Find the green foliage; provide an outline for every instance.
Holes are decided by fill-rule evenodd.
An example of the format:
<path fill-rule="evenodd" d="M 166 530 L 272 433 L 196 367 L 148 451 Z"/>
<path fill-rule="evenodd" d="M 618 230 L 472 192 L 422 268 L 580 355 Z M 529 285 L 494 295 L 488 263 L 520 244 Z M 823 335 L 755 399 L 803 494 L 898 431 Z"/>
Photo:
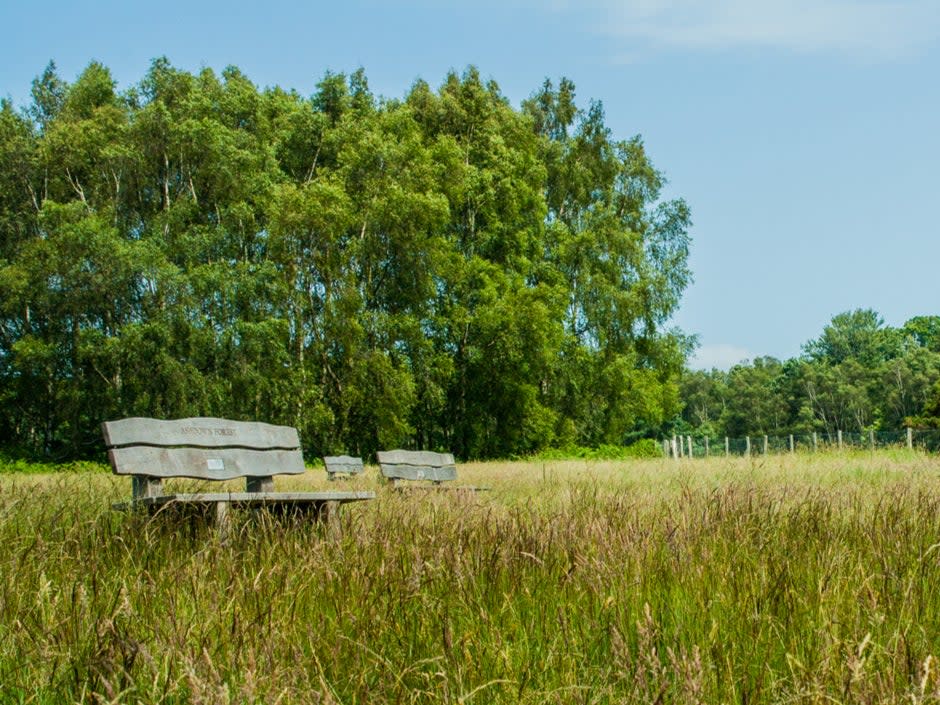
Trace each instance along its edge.
<path fill-rule="evenodd" d="M 850 359 L 855 360 L 864 365 L 872 366 L 896 356 L 900 351 L 901 337 L 896 330 L 884 326 L 884 321 L 878 313 L 870 309 L 855 309 L 857 310 L 837 314 L 825 328 L 820 338 L 808 342 L 804 347 L 804 351 L 811 360 L 836 365 Z"/>
<path fill-rule="evenodd" d="M 940 352 L 940 316 L 918 316 L 907 321 L 901 329 L 901 334 L 912 338 L 915 344 L 928 349 L 934 352 Z"/>
<path fill-rule="evenodd" d="M 696 432 L 715 437 L 725 436 L 805 434 L 816 430 L 834 438 L 838 430 L 863 434 L 869 430 L 900 431 L 906 426 L 940 427 L 937 386 L 940 382 L 940 350 L 937 336 L 940 318 L 933 316 L 914 317 L 900 328 L 885 326 L 880 316 L 872 310 L 857 310 L 836 315 L 820 337 L 804 345 L 805 357 L 781 362 L 765 357 L 735 366 L 730 371 L 690 372 L 683 374 L 681 392 L 684 408 L 678 424 L 684 432 Z"/>
<path fill-rule="evenodd" d="M 908 418 L 907 422 L 914 426 L 925 428 L 940 428 L 940 378 L 928 390 L 923 406 L 922 413 Z"/>
<path fill-rule="evenodd" d="M 587 447 L 572 446 L 542 450 L 532 458 L 535 460 L 558 460 L 575 459 L 598 460 L 616 460 L 660 458 L 663 454 L 662 448 L 656 440 L 645 438 L 626 446 L 602 445 L 593 448 Z"/>
<path fill-rule="evenodd" d="M 20 457 L 11 457 L 4 455 L 0 455 L 0 474 L 43 474 L 47 475 L 51 473 L 105 473 L 110 472 L 110 467 L 105 463 L 88 460 L 78 460 L 61 463 L 40 462 Z"/>
<path fill-rule="evenodd" d="M 474 69 L 447 76 L 438 91 L 419 81 L 403 100 L 377 100 L 363 72 L 325 75 L 310 98 L 276 88 L 260 90 L 236 67 L 190 75 L 161 57 L 138 84 L 121 93 L 107 68 L 94 62 L 70 85 L 50 65 L 33 85 L 33 104 L 20 112 L 3 103 L 0 123 L 0 444 L 59 458 L 86 456 L 100 448 L 98 425 L 104 419 L 131 415 L 248 417 L 297 426 L 312 456 L 342 450 L 368 456 L 391 445 L 450 449 L 462 458 L 525 455 L 553 444 L 620 445 L 658 427 L 678 413 L 677 380 L 687 348 L 680 333 L 663 329 L 688 281 L 688 208 L 659 198 L 664 178 L 652 167 L 639 138 L 619 142 L 609 134 L 600 103 L 578 109 L 571 81 L 546 85 L 518 111 Z"/>

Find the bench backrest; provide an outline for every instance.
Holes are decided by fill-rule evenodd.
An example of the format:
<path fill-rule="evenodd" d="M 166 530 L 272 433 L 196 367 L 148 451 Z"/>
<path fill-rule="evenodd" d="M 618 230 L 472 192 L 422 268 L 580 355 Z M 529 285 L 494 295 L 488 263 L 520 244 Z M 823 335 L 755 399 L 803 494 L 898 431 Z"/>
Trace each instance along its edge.
<path fill-rule="evenodd" d="M 362 458 L 345 455 L 340 456 L 325 456 L 323 459 L 329 480 L 333 480 L 339 474 L 357 475 L 363 472 L 363 463 Z"/>
<path fill-rule="evenodd" d="M 177 420 L 162 420 L 147 418 L 129 418 L 102 423 L 102 429 L 112 469 L 115 474 L 160 478 L 183 477 L 205 480 L 227 480 L 237 478 L 268 478 L 276 474 L 302 474 L 305 470 L 298 433 L 294 428 L 257 422 L 244 422 L 215 418 L 192 418 Z"/>
<path fill-rule="evenodd" d="M 437 483 L 456 479 L 456 467 L 453 455 L 449 453 L 440 453 L 429 451 L 390 450 L 392 451 L 379 451 L 377 455 L 382 475 L 393 482 L 397 480 L 428 480 Z"/>

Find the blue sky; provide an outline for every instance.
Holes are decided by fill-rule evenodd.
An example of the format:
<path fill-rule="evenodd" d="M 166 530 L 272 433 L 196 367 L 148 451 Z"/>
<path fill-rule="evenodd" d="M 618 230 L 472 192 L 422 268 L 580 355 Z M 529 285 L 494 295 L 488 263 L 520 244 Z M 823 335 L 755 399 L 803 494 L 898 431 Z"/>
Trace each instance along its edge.
<path fill-rule="evenodd" d="M 940 196 L 940 0 L 510 0 L 299 3 L 276 0 L 260 3 L 166 0 L 159 3 L 50 1 L 37 5 L 16 0 L 0 4 L 0 94 L 24 106 L 32 80 L 53 59 L 63 77 L 71 81 L 94 58 L 109 67 L 122 88 L 139 81 L 154 57 L 163 55 L 187 71 L 236 65 L 261 86 L 278 85 L 310 94 L 326 70 L 350 72 L 364 66 L 374 93 L 400 98 L 418 76 L 437 86 L 449 70 L 475 65 L 517 105 L 548 77 L 573 79 L 582 107 L 592 98 L 604 102 L 608 124 L 618 138 L 642 134 L 654 163 L 669 179 L 668 195 L 685 197 L 693 212 L 691 263 L 695 278 L 673 323 L 701 339 L 695 366 L 722 366 L 759 355 L 790 358 L 838 312 L 860 307 L 877 309 L 891 326 L 917 315 L 940 314 L 940 239 L 935 212 Z"/>

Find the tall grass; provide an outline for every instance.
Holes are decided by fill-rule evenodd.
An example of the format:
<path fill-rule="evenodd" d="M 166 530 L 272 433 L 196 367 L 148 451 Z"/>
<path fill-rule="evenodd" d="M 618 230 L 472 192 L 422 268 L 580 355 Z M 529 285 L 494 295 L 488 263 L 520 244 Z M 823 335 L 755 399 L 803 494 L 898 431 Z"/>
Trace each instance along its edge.
<path fill-rule="evenodd" d="M 397 493 L 379 488 L 380 500 L 346 507 L 338 531 L 297 519 L 241 514 L 228 541 L 220 542 L 210 527 L 167 514 L 151 518 L 112 512 L 108 506 L 127 491 L 126 483 L 97 473 L 0 478 L 0 700 L 5 702 L 326 703 L 495 703 L 940 702 L 940 463 L 921 454 L 862 454 L 746 460 L 479 464 L 460 467 L 462 482 L 490 485 L 490 493 Z M 295 485 L 327 485 L 309 476 Z"/>

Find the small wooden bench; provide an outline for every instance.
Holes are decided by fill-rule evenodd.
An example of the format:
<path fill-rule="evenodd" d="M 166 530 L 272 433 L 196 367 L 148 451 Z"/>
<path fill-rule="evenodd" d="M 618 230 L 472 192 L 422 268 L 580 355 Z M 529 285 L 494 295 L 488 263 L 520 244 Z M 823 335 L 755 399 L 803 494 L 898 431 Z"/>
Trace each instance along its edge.
<path fill-rule="evenodd" d="M 148 418 L 128 418 L 102 423 L 102 429 L 112 469 L 115 474 L 132 476 L 132 501 L 114 505 L 117 510 L 140 507 L 153 511 L 170 504 L 214 506 L 216 518 L 221 526 L 226 525 L 230 506 L 293 511 L 314 511 L 318 517 L 333 518 L 340 504 L 374 499 L 375 493 L 364 491 L 336 492 L 274 492 L 274 475 L 297 475 L 306 472 L 297 429 L 256 422 L 244 422 L 215 418 L 192 418 L 177 420 L 160 420 Z M 205 492 L 164 494 L 162 481 L 167 478 L 189 478 L 208 481 L 224 481 L 246 478 L 245 492 Z"/>
<path fill-rule="evenodd" d="M 324 456 L 323 458 L 328 480 L 333 481 L 337 479 L 356 476 L 363 472 L 363 463 L 362 458 L 345 455 L 340 456 Z"/>
<path fill-rule="evenodd" d="M 402 481 L 427 481 L 431 484 L 413 485 L 414 488 L 445 489 L 460 490 L 474 492 L 485 488 L 461 486 L 445 486 L 441 483 L 456 480 L 457 476 L 455 460 L 452 454 L 427 451 L 412 451 L 396 449 L 396 450 L 378 452 L 377 456 L 382 476 L 387 479 L 392 486 L 399 489 L 403 488 Z"/>

